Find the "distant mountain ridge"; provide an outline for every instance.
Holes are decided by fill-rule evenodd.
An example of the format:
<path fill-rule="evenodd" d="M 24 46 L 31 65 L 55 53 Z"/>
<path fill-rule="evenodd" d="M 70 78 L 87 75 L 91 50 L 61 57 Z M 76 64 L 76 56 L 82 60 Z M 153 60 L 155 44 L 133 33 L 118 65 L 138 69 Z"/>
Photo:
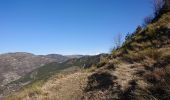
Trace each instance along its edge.
<path fill-rule="evenodd" d="M 102 58 L 108 56 L 107 54 L 103 54 L 91 56 L 73 55 L 69 56 L 70 58 L 61 55 L 55 54 L 49 54 L 51 55 L 42 56 L 44 55 L 37 56 L 44 59 L 52 59 L 52 62 L 44 64 L 45 65 L 36 68 L 31 71 L 28 72 L 21 76 L 19 76 L 14 80 L 9 81 L 8 83 L 4 84 L 4 86 L 0 86 L 0 95 L 8 94 L 13 91 L 17 90 L 22 87 L 28 84 L 30 84 L 36 81 L 42 80 L 43 81 L 47 79 L 53 75 L 61 72 L 65 70 L 69 70 L 67 71 L 70 72 L 75 70 L 79 70 L 83 68 L 88 68 L 92 66 L 92 65 L 96 65 L 97 63 L 101 61 Z M 59 62 L 55 62 L 55 61 L 59 61 Z M 60 62 L 61 60 L 63 62 Z M 31 55 L 34 56 L 36 55 Z M 28 54 L 27 52 L 26 54 Z M 11 53 L 10 54 L 11 56 Z M 62 59 L 59 59 L 60 58 Z M 17 73 L 16 74 L 17 76 Z"/>
<path fill-rule="evenodd" d="M 69 58 L 65 56 L 58 54 L 50 54 L 46 55 L 40 55 L 38 56 L 50 59 L 53 59 L 53 62 L 63 62 L 68 60 Z"/>
<path fill-rule="evenodd" d="M 87 55 L 65 55 L 66 57 L 71 58 L 80 58 L 85 56 Z"/>
<path fill-rule="evenodd" d="M 0 83 L 2 86 L 7 84 L 18 79 L 23 76 L 32 71 L 35 69 L 36 69 L 49 63 L 54 62 L 59 63 L 64 62 L 70 59 L 74 58 L 83 57 L 81 56 L 74 56 L 68 57 L 70 56 L 65 56 L 57 54 L 41 55 L 36 55 L 31 53 L 23 52 L 16 52 L 12 53 L 8 53 L 0 54 Z"/>

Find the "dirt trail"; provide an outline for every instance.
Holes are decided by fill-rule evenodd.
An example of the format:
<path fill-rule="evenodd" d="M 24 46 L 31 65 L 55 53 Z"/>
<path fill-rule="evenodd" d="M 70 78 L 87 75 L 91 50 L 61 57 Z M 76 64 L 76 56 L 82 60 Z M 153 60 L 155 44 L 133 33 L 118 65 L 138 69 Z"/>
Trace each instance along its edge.
<path fill-rule="evenodd" d="M 117 78 L 116 82 L 120 85 L 122 90 L 124 90 L 128 88 L 129 86 L 129 82 L 133 80 L 139 80 L 137 81 L 138 83 L 139 84 L 143 87 L 147 86 L 146 85 L 145 82 L 136 75 L 135 75 L 140 69 L 141 71 L 145 69 L 142 67 L 137 67 L 135 66 L 140 66 L 140 64 L 122 64 L 120 65 L 119 65 L 113 73 L 113 76 L 114 74 Z"/>
<path fill-rule="evenodd" d="M 42 88 L 43 92 L 44 90 L 46 95 L 42 95 L 37 97 L 36 100 L 81 100 L 81 97 L 83 93 L 83 90 L 87 83 L 87 78 L 89 74 L 88 73 L 79 72 L 65 76 L 64 77 L 59 79 L 57 77 L 55 80 L 55 78 L 47 82 Z"/>
<path fill-rule="evenodd" d="M 28 100 L 82 100 L 83 98 L 81 97 L 85 97 L 84 99 L 87 100 L 86 97 L 88 98 L 90 97 L 91 93 L 94 94 L 94 100 L 103 100 L 101 97 L 104 93 L 100 91 L 92 91 L 88 93 L 84 93 L 83 89 L 84 90 L 86 88 L 89 81 L 88 78 L 90 76 L 95 73 L 89 72 L 91 73 L 79 71 L 81 72 L 76 72 L 72 74 L 65 75 L 62 77 L 54 77 L 52 78 L 43 85 L 41 89 L 42 91 L 42 93 L 37 95 L 37 96 L 29 98 Z M 118 85 L 115 85 L 112 91 L 115 91 L 113 97 L 117 98 L 120 92 L 118 88 L 120 85 L 121 87 L 121 91 L 127 90 L 126 89 L 131 86 L 130 85 L 129 82 L 133 80 L 137 80 L 137 83 L 139 86 L 146 87 L 146 86 L 145 82 L 136 75 L 134 74 L 140 70 L 143 70 L 143 67 L 138 67 L 141 65 L 137 64 L 127 64 L 123 63 L 123 64 L 117 66 L 117 68 L 113 71 L 110 70 L 110 74 L 117 77 L 115 80 L 112 80 Z M 103 99 L 105 96 L 106 95 L 103 95 Z M 91 84 L 93 84 L 92 82 Z"/>

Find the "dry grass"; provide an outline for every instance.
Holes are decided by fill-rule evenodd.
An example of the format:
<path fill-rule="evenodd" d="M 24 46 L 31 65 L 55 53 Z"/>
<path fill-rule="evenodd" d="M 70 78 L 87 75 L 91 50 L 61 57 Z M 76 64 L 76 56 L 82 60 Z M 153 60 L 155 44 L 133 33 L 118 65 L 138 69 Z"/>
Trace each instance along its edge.
<path fill-rule="evenodd" d="M 156 61 L 162 57 L 163 53 L 163 52 L 157 49 L 150 49 L 152 48 L 144 50 L 143 51 L 135 52 L 132 51 L 127 54 L 124 54 L 122 58 L 123 61 L 126 61 L 131 63 L 136 62 L 141 62 L 147 59 L 148 61 L 148 59 Z"/>
<path fill-rule="evenodd" d="M 42 81 L 38 81 L 40 82 L 35 82 L 35 83 L 28 86 L 19 91 L 19 92 L 12 95 L 6 97 L 5 100 L 24 100 L 22 99 L 29 100 L 30 98 L 31 97 L 35 97 L 37 95 L 43 94 L 43 92 L 41 88 L 41 87 L 43 83 Z"/>
<path fill-rule="evenodd" d="M 83 95 L 83 90 L 86 84 L 87 78 L 89 74 L 84 72 L 77 72 L 72 74 L 66 75 L 56 75 L 58 76 L 52 78 L 44 84 L 42 85 L 37 83 L 32 85 L 31 87 L 25 89 L 14 95 L 10 96 L 7 97 L 6 100 L 80 100 L 82 95 Z"/>

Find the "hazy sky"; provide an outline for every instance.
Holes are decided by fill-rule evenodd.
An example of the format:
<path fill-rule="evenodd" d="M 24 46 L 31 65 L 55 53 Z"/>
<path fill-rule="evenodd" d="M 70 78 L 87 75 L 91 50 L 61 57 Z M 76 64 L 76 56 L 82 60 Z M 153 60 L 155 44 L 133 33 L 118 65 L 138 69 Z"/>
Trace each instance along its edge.
<path fill-rule="evenodd" d="M 133 32 L 135 30 L 136 26 L 142 24 L 143 18 L 148 15 L 152 14 L 152 8 L 150 0 L 0 0 L 0 53 L 13 52 L 29 52 L 37 54 L 47 54 L 51 53 L 66 54 L 95 54 L 104 52 L 108 52 L 114 45 L 114 38 L 115 34 L 120 33 L 125 34 L 129 32 Z"/>

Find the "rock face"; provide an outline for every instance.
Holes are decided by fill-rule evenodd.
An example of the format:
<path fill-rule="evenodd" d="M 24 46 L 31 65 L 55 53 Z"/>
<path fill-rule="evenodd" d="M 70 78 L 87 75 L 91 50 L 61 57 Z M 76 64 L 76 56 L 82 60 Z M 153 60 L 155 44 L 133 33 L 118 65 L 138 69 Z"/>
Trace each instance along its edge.
<path fill-rule="evenodd" d="M 1 54 L 0 57 L 0 83 L 2 86 L 7 84 L 18 79 L 28 73 L 34 70 L 35 69 L 40 67 L 48 63 L 55 62 L 63 62 L 69 59 L 70 58 L 60 55 L 56 54 L 44 55 L 45 56 L 36 55 L 29 53 L 21 52 L 17 52 L 15 53 L 11 53 Z"/>

